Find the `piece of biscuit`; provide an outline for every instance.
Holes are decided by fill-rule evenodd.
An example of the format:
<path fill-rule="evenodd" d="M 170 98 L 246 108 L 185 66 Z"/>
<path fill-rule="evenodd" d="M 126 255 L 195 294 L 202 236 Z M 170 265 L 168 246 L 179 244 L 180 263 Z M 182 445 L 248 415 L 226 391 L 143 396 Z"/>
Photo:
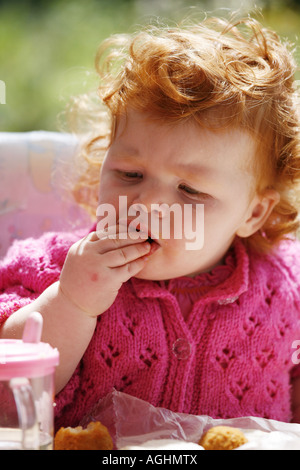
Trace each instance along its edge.
<path fill-rule="evenodd" d="M 200 439 L 199 444 L 201 446 L 206 450 L 232 450 L 237 448 L 244 444 L 248 441 L 243 433 L 240 429 L 232 427 L 226 426 L 216 426 L 209 429 Z"/>
<path fill-rule="evenodd" d="M 88 424 L 87 428 L 84 429 L 80 426 L 74 428 L 70 427 L 65 428 L 63 427 L 58 430 L 54 439 L 54 450 L 113 450 L 113 442 L 107 428 L 98 421 L 96 422 L 92 422 Z"/>

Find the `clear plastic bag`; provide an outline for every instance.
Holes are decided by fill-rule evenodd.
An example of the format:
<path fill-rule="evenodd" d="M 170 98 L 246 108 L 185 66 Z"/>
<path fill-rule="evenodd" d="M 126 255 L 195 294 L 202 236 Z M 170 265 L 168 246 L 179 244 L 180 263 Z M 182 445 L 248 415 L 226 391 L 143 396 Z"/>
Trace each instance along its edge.
<path fill-rule="evenodd" d="M 255 417 L 242 417 L 230 419 L 215 419 L 204 415 L 199 416 L 173 412 L 167 409 L 155 407 L 147 402 L 118 391 L 114 390 L 99 402 L 83 420 L 80 425 L 85 426 L 91 421 L 99 421 L 107 427 L 112 437 L 116 449 L 133 448 L 147 448 L 147 441 L 157 441 L 157 449 L 161 449 L 163 442 L 174 440 L 174 450 L 178 442 L 178 449 L 182 449 L 182 442 L 198 444 L 203 433 L 213 426 L 223 425 L 236 427 L 243 430 L 249 442 L 238 448 L 241 450 L 286 450 L 295 449 L 300 450 L 300 424 L 292 423 L 287 423 Z"/>

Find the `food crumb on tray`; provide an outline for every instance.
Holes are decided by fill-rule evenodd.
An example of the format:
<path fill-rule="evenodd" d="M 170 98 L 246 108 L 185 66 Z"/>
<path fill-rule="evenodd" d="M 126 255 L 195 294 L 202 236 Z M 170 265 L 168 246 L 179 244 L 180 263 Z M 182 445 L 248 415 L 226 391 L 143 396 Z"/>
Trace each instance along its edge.
<path fill-rule="evenodd" d="M 239 447 L 248 442 L 248 441 L 244 434 L 240 429 L 232 427 L 226 426 L 216 426 L 209 429 L 201 438 L 198 445 L 202 446 L 205 450 L 233 450 Z"/>
<path fill-rule="evenodd" d="M 54 450 L 113 450 L 113 442 L 107 428 L 101 423 L 98 421 L 96 422 L 90 422 L 84 430 L 81 426 L 73 428 L 72 427 L 60 428 L 57 432 L 54 439 Z"/>

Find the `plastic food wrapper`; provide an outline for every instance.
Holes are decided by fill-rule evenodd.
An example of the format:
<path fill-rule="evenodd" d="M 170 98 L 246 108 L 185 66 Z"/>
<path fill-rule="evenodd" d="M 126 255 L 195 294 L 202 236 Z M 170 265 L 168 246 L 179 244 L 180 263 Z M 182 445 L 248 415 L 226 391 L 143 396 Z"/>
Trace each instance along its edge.
<path fill-rule="evenodd" d="M 84 427 L 91 421 L 99 421 L 107 427 L 113 440 L 115 449 L 126 449 L 130 450 L 141 449 L 169 449 L 179 450 L 186 449 L 203 449 L 198 444 L 203 433 L 213 426 L 230 426 L 240 428 L 249 441 L 236 450 L 300 450 L 300 424 L 283 422 L 256 417 L 243 417 L 228 419 L 217 419 L 204 415 L 199 416 L 173 412 L 165 408 L 155 407 L 147 402 L 119 391 L 114 390 L 96 404 L 89 414 L 85 416 L 80 424 Z"/>

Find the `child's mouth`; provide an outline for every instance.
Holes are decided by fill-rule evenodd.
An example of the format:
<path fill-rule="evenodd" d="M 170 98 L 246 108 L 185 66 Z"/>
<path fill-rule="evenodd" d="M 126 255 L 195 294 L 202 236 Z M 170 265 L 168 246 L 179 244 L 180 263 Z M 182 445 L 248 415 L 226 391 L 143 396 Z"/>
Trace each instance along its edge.
<path fill-rule="evenodd" d="M 148 234 L 147 242 L 149 242 L 151 246 L 151 248 L 149 254 L 151 254 L 155 252 L 160 246 L 158 242 L 149 235 Z M 137 230 L 135 231 L 140 232 L 140 229 L 138 228 L 135 229 Z"/>
<path fill-rule="evenodd" d="M 122 226 L 125 223 L 128 227 L 130 231 L 134 231 L 138 232 L 143 231 L 145 235 L 148 233 L 147 239 L 145 236 L 145 240 L 151 245 L 151 248 L 149 254 L 151 254 L 155 252 L 161 246 L 159 242 L 159 238 L 154 234 L 151 232 L 148 226 L 143 224 L 139 222 L 138 224 L 133 227 L 132 225 L 131 227 L 131 220 L 126 219 L 126 221 L 122 219 L 119 219 L 119 222 Z"/>

